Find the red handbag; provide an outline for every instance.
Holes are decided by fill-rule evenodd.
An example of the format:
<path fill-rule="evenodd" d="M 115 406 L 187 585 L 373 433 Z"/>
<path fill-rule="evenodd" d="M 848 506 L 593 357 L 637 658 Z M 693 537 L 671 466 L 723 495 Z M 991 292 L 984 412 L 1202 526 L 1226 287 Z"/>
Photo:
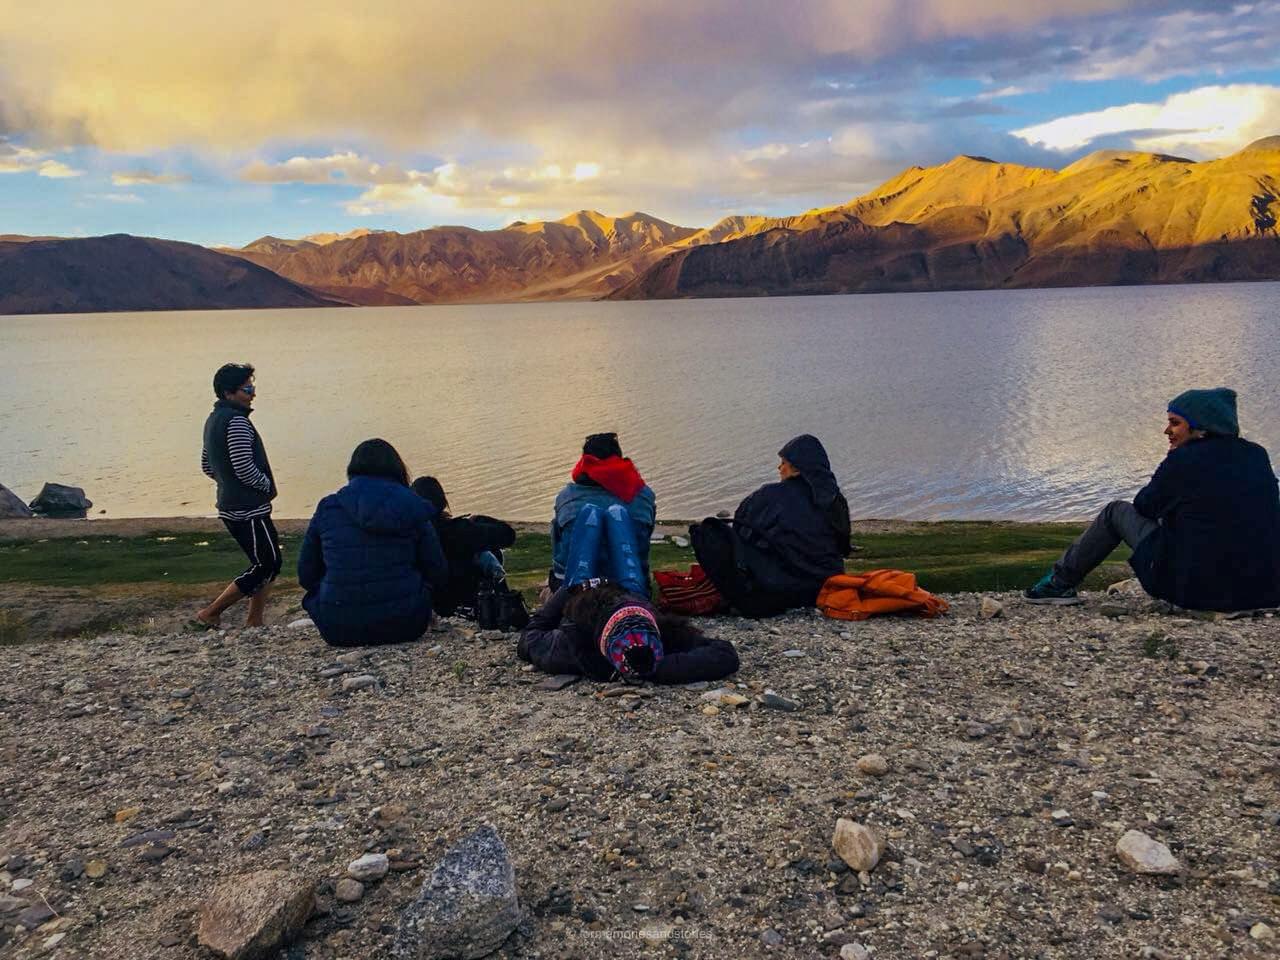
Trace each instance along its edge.
<path fill-rule="evenodd" d="M 688 572 L 672 571 L 655 571 L 653 575 L 658 587 L 658 606 L 661 611 L 689 616 L 702 616 L 714 614 L 728 609 L 728 604 L 700 565 L 694 564 Z"/>

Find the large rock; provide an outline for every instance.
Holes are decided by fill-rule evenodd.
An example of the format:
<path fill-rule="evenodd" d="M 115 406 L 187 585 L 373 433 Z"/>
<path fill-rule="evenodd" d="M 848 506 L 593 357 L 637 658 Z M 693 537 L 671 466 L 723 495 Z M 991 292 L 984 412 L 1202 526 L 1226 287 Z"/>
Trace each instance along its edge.
<path fill-rule="evenodd" d="M 30 502 L 30 508 L 37 513 L 51 517 L 84 517 L 93 504 L 86 496 L 83 488 L 54 483 L 45 483 L 37 497 Z"/>
<path fill-rule="evenodd" d="M 315 908 L 314 884 L 302 877 L 283 870 L 266 870 L 231 877 L 220 882 L 199 909 L 198 936 L 200 944 L 227 960 L 256 960 L 272 955 L 280 946 L 296 937 Z"/>
<path fill-rule="evenodd" d="M 860 872 L 870 871 L 877 865 L 884 851 L 884 841 L 881 835 L 875 828 L 842 818 L 837 820 L 832 842 L 834 850 L 846 864 L 854 870 Z"/>
<path fill-rule="evenodd" d="M 31 518 L 34 512 L 16 494 L 0 483 L 0 519 Z"/>
<path fill-rule="evenodd" d="M 421 887 L 418 898 L 402 910 L 393 953 L 399 960 L 475 960 L 496 950 L 520 922 L 520 915 L 514 871 L 507 848 L 492 826 L 485 825 L 466 837 L 447 852 Z"/>
<path fill-rule="evenodd" d="M 1131 829 L 1125 833 L 1117 843 L 1116 850 L 1117 855 L 1124 865 L 1136 873 L 1148 875 L 1174 875 L 1181 871 L 1181 864 L 1171 853 L 1167 846 L 1154 840 L 1140 831 Z"/>

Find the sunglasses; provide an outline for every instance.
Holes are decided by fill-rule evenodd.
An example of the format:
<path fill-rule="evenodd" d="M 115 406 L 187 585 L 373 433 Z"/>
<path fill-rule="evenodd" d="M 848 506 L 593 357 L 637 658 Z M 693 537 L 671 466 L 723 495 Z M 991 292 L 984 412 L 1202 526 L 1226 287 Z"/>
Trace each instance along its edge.
<path fill-rule="evenodd" d="M 251 396 L 255 395 L 256 390 L 253 384 L 246 383 L 239 388 L 239 391 Z"/>

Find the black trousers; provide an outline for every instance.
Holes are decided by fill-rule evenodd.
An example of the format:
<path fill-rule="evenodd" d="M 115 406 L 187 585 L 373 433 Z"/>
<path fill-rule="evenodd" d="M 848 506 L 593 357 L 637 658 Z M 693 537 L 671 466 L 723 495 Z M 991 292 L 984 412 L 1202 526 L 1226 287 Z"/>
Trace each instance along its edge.
<path fill-rule="evenodd" d="M 739 566 L 736 535 L 731 525 L 718 518 L 710 518 L 689 528 L 690 539 L 698 562 L 716 587 L 734 609 L 746 617 L 756 619 L 774 616 L 794 607 L 813 606 L 813 598 L 767 590 L 755 583 L 749 570 Z"/>
<path fill-rule="evenodd" d="M 282 567 L 282 558 L 278 533 L 269 515 L 245 520 L 223 519 L 224 524 L 249 559 L 250 565 L 234 582 L 243 595 L 252 596 L 277 577 Z"/>

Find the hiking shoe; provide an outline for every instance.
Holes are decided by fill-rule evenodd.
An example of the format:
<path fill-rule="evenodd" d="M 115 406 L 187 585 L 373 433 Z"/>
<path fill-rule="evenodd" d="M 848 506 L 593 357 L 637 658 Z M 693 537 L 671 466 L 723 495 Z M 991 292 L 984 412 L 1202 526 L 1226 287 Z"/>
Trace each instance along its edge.
<path fill-rule="evenodd" d="M 1033 586 L 1023 592 L 1023 597 L 1026 602 L 1035 604 L 1058 605 L 1070 605 L 1079 604 L 1083 602 L 1074 588 L 1061 586 L 1055 580 L 1053 574 L 1049 573 Z"/>

